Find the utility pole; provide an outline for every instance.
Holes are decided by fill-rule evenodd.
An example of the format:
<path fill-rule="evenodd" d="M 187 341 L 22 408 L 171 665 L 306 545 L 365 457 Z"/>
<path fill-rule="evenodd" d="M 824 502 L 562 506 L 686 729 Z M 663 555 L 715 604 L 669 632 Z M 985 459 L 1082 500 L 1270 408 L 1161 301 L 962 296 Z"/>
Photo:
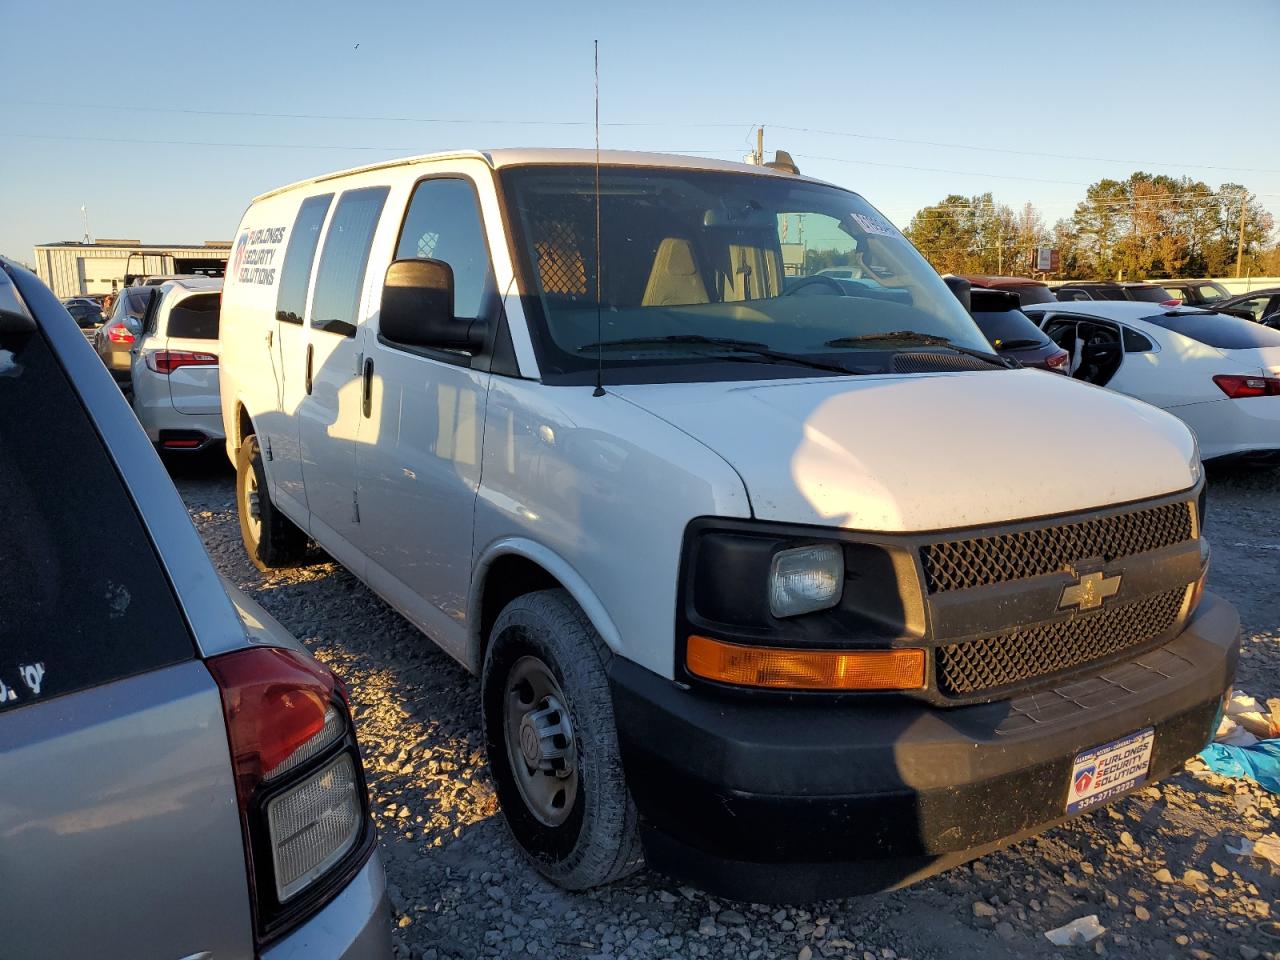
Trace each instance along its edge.
<path fill-rule="evenodd" d="M 992 203 L 991 210 L 996 216 L 996 273 L 1005 276 L 1005 220 L 1000 215 L 1000 211 L 996 210 L 995 202 Z"/>
<path fill-rule="evenodd" d="M 757 127 L 757 141 L 755 157 L 755 165 L 764 165 L 763 139 L 764 135 L 763 126 Z"/>
<path fill-rule="evenodd" d="M 1240 196 L 1240 209 L 1238 243 L 1237 251 L 1236 278 L 1240 278 L 1242 271 L 1242 262 L 1244 245 L 1246 210 L 1247 191 L 1242 190 Z"/>

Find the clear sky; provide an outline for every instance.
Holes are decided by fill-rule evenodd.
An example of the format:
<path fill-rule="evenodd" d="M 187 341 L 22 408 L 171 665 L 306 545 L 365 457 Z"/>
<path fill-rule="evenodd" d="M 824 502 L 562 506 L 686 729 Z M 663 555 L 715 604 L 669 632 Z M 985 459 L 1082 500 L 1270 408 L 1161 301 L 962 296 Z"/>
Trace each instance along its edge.
<path fill-rule="evenodd" d="M 766 151 L 790 150 L 803 171 L 857 189 L 902 227 L 915 210 L 948 194 L 992 191 L 1000 203 L 1035 202 L 1049 223 L 1070 213 L 1089 182 L 1138 170 L 1248 185 L 1280 219 L 1280 80 L 1273 55 L 1280 43 L 1280 1 L 1084 0 L 761 2 L 756 1 L 392 3 L 385 0 L 121 3 L 0 0 L 5 118 L 0 128 L 0 252 L 30 262 L 34 243 L 81 238 L 83 202 L 94 236 L 169 243 L 231 238 L 250 197 L 295 179 L 390 157 L 458 147 L 591 145 L 592 39 L 601 41 L 602 146 L 692 152 L 738 160 L 751 148 L 755 124 L 765 124 Z M 1096 158 L 1063 159 L 1028 152 Z"/>

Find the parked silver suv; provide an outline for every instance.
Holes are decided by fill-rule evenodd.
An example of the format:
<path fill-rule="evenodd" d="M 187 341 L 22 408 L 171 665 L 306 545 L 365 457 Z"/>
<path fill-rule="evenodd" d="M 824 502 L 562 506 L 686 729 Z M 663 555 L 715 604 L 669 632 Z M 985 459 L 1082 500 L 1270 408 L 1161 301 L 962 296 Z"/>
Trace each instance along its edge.
<path fill-rule="evenodd" d="M 65 309 L 34 275 L 0 258 L 0 690 L 0 957 L 252 958 L 370 958 L 390 955 L 390 928 L 383 870 L 375 845 L 360 757 L 343 684 L 264 611 L 216 575 L 178 496 L 126 402 Z"/>

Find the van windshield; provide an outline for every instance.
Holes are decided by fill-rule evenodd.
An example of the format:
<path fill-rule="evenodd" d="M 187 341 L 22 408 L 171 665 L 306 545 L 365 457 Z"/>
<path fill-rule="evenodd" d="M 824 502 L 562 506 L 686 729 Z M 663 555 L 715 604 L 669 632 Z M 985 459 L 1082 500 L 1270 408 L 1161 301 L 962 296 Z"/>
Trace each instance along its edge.
<path fill-rule="evenodd" d="M 531 327 L 544 376 L 595 371 L 598 349 L 602 365 L 614 371 L 644 368 L 643 379 L 744 376 L 745 367 L 726 360 L 775 365 L 768 375 L 805 375 L 805 368 L 718 348 L 707 340 L 745 344 L 860 372 L 890 370 L 894 353 L 920 345 L 876 336 L 904 331 L 945 339 L 965 348 L 990 352 L 991 348 L 946 285 L 895 227 L 859 196 L 837 188 L 776 176 L 661 168 L 603 167 L 600 173 L 600 269 L 597 276 L 595 170 L 592 166 L 531 166 L 502 172 Z M 699 366 L 676 374 L 673 366 Z"/>

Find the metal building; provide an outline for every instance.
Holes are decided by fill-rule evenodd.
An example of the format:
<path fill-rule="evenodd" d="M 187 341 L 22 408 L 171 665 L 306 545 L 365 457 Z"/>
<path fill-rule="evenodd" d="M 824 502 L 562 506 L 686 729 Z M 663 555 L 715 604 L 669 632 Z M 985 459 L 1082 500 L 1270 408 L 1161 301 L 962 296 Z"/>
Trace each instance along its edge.
<path fill-rule="evenodd" d="M 92 243 L 69 241 L 38 245 L 34 249 L 37 274 L 59 298 L 90 294 L 105 294 L 129 285 L 138 277 L 171 274 L 194 274 L 217 277 L 224 275 L 231 247 L 231 241 L 207 241 L 201 245 L 144 244 L 135 240 L 102 239 Z"/>

